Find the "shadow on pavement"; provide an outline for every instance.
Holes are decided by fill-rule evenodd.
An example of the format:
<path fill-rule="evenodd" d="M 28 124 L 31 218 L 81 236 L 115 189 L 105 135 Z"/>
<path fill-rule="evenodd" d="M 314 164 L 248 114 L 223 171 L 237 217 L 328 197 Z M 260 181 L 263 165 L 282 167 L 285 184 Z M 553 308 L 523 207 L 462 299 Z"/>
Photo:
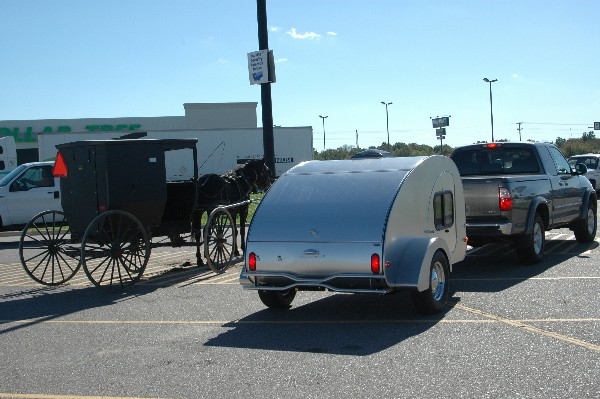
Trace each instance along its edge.
<path fill-rule="evenodd" d="M 286 310 L 264 309 L 237 321 L 223 325 L 232 329 L 206 342 L 207 346 L 298 352 L 322 353 L 341 355 L 364 356 L 379 352 L 426 331 L 444 318 L 444 313 L 433 316 L 424 316 L 415 312 L 408 293 L 399 293 L 394 295 L 382 296 L 363 294 L 337 294 L 300 306 Z"/>
<path fill-rule="evenodd" d="M 451 280 L 451 293 L 460 292 L 497 292 L 507 289 L 528 279 L 544 274 L 557 265 L 569 259 L 577 257 L 589 257 L 584 253 L 600 246 L 597 242 L 586 244 L 577 243 L 572 240 L 546 240 L 545 254 L 541 262 L 536 264 L 529 264 L 520 262 L 514 250 L 508 244 L 489 244 L 469 253 L 463 261 L 454 265 Z M 561 248 L 571 244 L 567 253 L 553 252 L 553 248 Z"/>

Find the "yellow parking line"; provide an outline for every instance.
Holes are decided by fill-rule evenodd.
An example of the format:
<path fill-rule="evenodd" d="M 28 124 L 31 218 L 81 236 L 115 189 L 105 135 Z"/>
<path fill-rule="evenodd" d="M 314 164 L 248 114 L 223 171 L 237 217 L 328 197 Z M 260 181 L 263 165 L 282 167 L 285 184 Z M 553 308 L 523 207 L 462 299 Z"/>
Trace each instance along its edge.
<path fill-rule="evenodd" d="M 28 394 L 10 393 L 0 392 L 0 398 L 5 399 L 162 399 L 160 398 L 150 398 L 134 397 L 126 396 L 128 397 L 118 396 L 94 396 L 72 395 L 41 394 Z"/>
<path fill-rule="evenodd" d="M 580 346 L 584 348 L 598 352 L 600 352 L 600 345 L 596 345 L 585 341 L 569 337 L 565 335 L 556 333 L 531 326 L 519 320 L 513 320 L 499 316 L 476 309 L 459 304 L 455 304 L 454 307 L 458 309 L 496 321 L 505 324 L 522 329 L 526 331 L 552 338 L 565 342 Z"/>
<path fill-rule="evenodd" d="M 67 320 L 47 319 L 0 320 L 0 323 L 8 323 L 27 324 L 36 323 L 41 324 L 45 323 L 58 324 L 73 324 L 90 325 L 94 324 L 151 325 L 233 325 L 238 324 L 242 325 L 263 324 L 366 324 L 395 323 L 402 324 L 413 323 L 433 324 L 437 323 L 446 324 L 452 324 L 469 323 L 478 324 L 503 323 L 506 321 L 497 316 L 473 309 L 468 308 L 457 304 L 454 307 L 485 317 L 484 319 L 442 319 L 438 320 L 426 319 L 404 319 L 366 320 L 362 319 L 350 320 L 247 320 Z M 576 322 L 600 322 L 600 318 L 575 318 L 571 319 L 561 318 L 554 319 L 539 319 L 507 320 L 519 326 L 524 325 L 525 322 L 551 322 L 555 323 Z"/>

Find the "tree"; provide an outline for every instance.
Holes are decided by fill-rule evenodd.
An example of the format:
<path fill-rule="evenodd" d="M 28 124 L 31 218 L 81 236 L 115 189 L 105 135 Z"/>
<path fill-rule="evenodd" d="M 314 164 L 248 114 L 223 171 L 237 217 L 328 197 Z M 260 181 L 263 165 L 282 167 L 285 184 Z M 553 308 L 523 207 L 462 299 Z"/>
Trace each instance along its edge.
<path fill-rule="evenodd" d="M 582 141 L 586 142 L 587 141 L 595 139 L 595 133 L 592 131 L 588 131 L 590 132 L 584 132 L 582 136 Z"/>

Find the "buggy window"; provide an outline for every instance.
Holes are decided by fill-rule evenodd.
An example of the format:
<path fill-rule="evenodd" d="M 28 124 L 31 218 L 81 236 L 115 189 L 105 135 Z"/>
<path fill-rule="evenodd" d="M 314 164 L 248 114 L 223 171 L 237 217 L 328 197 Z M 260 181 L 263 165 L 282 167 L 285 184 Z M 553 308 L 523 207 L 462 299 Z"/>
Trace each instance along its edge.
<path fill-rule="evenodd" d="M 446 229 L 452 226 L 454 222 L 454 208 L 452 192 L 448 191 L 437 193 L 434 196 L 433 207 L 434 205 L 434 221 L 436 229 L 439 230 Z"/>
<path fill-rule="evenodd" d="M 490 175 L 495 174 L 509 174 L 540 173 L 539 163 L 535 154 L 530 148 L 518 147 L 497 147 L 495 148 L 472 148 L 463 150 L 453 154 L 452 158 L 456 164 L 461 176 L 477 175 L 484 174 Z"/>

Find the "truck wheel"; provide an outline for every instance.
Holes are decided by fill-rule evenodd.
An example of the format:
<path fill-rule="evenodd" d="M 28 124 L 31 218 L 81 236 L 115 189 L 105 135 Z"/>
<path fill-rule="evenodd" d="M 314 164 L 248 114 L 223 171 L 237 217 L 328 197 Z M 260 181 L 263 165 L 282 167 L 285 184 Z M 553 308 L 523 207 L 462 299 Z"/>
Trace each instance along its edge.
<path fill-rule="evenodd" d="M 531 233 L 524 235 L 519 242 L 516 243 L 516 249 L 519 259 L 524 262 L 533 264 L 538 263 L 542 260 L 545 246 L 545 232 L 544 223 L 540 215 L 536 213 Z"/>
<path fill-rule="evenodd" d="M 447 260 L 443 253 L 437 251 L 434 255 L 430 267 L 430 277 L 429 286 L 426 290 L 421 292 L 415 291 L 411 292 L 413 304 L 419 313 L 426 314 L 432 314 L 439 313 L 446 305 L 449 293 L 449 265 Z"/>
<path fill-rule="evenodd" d="M 596 208 L 589 206 L 586 219 L 578 220 L 575 224 L 573 229 L 575 236 L 577 242 L 582 243 L 588 243 L 594 241 L 596 233 L 597 227 L 597 221 Z"/>
<path fill-rule="evenodd" d="M 260 298 L 264 305 L 270 308 L 289 308 L 295 297 L 296 293 L 296 289 L 291 289 L 283 291 L 259 290 L 258 293 Z"/>

